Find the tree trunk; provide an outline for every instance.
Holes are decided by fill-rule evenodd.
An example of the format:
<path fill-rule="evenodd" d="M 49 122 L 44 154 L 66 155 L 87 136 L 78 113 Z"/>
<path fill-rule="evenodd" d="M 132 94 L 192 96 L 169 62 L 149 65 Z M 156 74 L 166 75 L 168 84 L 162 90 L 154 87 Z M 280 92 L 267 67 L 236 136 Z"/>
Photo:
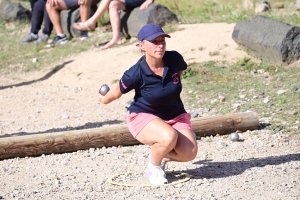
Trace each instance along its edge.
<path fill-rule="evenodd" d="M 121 145 L 124 146 L 140 144 L 137 140 L 133 138 L 126 125 L 113 125 L 110 126 L 92 129 L 87 129 L 61 132 L 11 137 L 0 138 L 0 160 L 3 159 L 16 157 L 35 156 L 46 154 L 72 152 L 92 148 L 97 148 L 115 146 Z M 237 113 L 220 116 L 204 117 L 192 119 L 193 130 L 197 136 L 202 137 L 219 134 L 220 135 L 228 134 L 237 130 L 242 131 L 258 129 L 259 123 L 256 113 L 248 112 L 246 113 Z"/>

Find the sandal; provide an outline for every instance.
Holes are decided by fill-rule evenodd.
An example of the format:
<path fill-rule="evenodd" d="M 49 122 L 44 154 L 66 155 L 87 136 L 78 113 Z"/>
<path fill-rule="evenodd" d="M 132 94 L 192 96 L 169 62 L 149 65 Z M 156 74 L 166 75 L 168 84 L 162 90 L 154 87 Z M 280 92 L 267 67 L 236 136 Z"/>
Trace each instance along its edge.
<path fill-rule="evenodd" d="M 94 27 L 89 27 L 86 22 L 77 22 L 79 23 L 74 23 L 73 26 L 74 28 L 80 31 L 91 31 L 95 29 L 95 25 Z"/>
<path fill-rule="evenodd" d="M 123 42 L 115 42 L 109 41 L 109 42 L 98 44 L 100 45 L 96 46 L 102 50 L 104 50 L 110 48 L 115 47 L 121 44 Z"/>
<path fill-rule="evenodd" d="M 118 45 L 118 43 L 116 43 L 109 41 L 111 42 L 106 43 L 105 45 L 100 47 L 101 50 L 103 50 L 114 47 Z"/>

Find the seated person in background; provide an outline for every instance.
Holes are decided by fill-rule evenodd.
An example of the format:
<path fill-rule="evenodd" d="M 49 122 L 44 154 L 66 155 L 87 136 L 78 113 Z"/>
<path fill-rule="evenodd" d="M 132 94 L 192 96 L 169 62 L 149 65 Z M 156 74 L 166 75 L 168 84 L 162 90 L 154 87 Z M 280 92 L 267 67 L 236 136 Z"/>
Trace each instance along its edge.
<path fill-rule="evenodd" d="M 120 13 L 123 9 L 123 11 L 128 11 L 140 6 L 141 10 L 146 8 L 154 1 L 152 0 L 102 0 L 100 3 L 96 12 L 91 18 L 84 22 L 76 23 L 73 24 L 73 27 L 81 31 L 86 31 L 95 29 L 96 24 L 100 17 L 104 14 L 106 10 L 109 10 L 110 22 L 112 27 L 113 35 L 113 36 L 110 42 L 100 48 L 102 49 L 106 49 L 112 47 L 117 44 L 121 44 L 120 29 L 121 20 L 120 17 Z"/>
<path fill-rule="evenodd" d="M 34 42 L 34 44 L 38 44 L 46 42 L 48 40 L 51 33 L 53 29 L 53 26 L 45 7 L 46 3 L 47 0 L 31 0 L 30 2 L 32 7 L 32 11 L 31 32 L 19 42 L 22 44 L 32 42 Z M 41 28 L 43 21 L 44 19 L 44 27 L 41 35 L 38 35 L 38 33 Z"/>
<path fill-rule="evenodd" d="M 80 8 L 80 13 L 81 21 L 85 22 L 89 17 L 90 16 L 91 4 L 91 0 L 47 0 L 46 8 L 49 16 L 53 24 L 56 34 L 51 44 L 51 46 L 64 44 L 68 42 L 68 39 L 66 35 L 63 31 L 61 23 L 60 11 L 63 10 L 67 10 L 78 7 L 79 4 Z M 81 34 L 81 40 L 88 38 L 88 35 L 86 31 L 82 31 Z"/>

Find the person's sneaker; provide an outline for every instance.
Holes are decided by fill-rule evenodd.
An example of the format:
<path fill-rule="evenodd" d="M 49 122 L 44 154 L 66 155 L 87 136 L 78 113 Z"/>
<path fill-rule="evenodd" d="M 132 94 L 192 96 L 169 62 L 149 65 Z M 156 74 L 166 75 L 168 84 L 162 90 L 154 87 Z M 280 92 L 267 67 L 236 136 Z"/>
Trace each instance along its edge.
<path fill-rule="evenodd" d="M 161 162 L 160 168 L 161 166 L 161 168 L 165 173 L 166 167 L 167 161 L 166 163 L 163 159 Z M 148 158 L 148 163 L 151 163 L 151 158 L 152 154 L 151 153 L 149 154 L 147 160 Z"/>
<path fill-rule="evenodd" d="M 61 45 L 62 45 L 68 42 L 68 38 L 65 36 L 62 37 L 58 35 L 57 35 L 53 38 L 52 42 L 47 45 L 48 47 L 48 45 L 52 47 L 52 46 Z"/>
<path fill-rule="evenodd" d="M 80 33 L 81 39 L 80 37 L 81 42 L 83 40 L 85 40 L 89 38 L 88 33 L 88 31 L 81 31 Z"/>
<path fill-rule="evenodd" d="M 35 41 L 38 39 L 38 36 L 35 37 L 33 34 L 30 33 L 19 42 L 22 44 L 23 44 Z"/>
<path fill-rule="evenodd" d="M 145 172 L 146 177 L 147 177 L 151 184 L 156 185 L 167 184 L 168 182 L 167 178 L 166 180 L 166 175 L 163 170 L 162 170 L 160 166 L 155 166 L 151 164 L 148 163 L 148 166 Z"/>
<path fill-rule="evenodd" d="M 42 35 L 39 35 L 38 39 L 34 41 L 34 44 L 41 44 L 47 42 L 47 41 L 49 38 L 49 36 L 45 34 L 40 34 Z"/>

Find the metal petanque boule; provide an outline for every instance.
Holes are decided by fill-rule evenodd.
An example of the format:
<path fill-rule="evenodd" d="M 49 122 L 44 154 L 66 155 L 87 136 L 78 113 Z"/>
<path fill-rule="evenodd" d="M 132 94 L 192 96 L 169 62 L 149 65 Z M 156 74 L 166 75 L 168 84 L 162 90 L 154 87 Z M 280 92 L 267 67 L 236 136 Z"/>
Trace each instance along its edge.
<path fill-rule="evenodd" d="M 104 96 L 105 96 L 110 89 L 107 85 L 104 85 L 100 88 L 99 93 Z"/>
<path fill-rule="evenodd" d="M 230 134 L 230 140 L 233 141 L 238 141 L 239 139 L 239 134 L 235 132 L 234 132 Z"/>

